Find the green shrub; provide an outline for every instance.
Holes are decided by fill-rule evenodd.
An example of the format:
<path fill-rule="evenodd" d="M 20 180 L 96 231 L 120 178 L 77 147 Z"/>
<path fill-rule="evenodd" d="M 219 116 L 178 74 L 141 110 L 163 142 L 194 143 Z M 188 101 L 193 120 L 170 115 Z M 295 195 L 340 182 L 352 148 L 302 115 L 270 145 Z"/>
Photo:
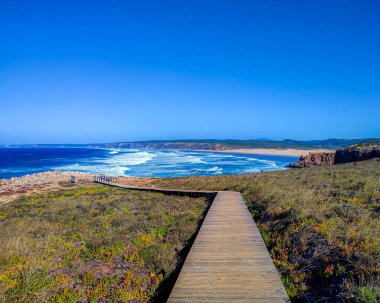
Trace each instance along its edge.
<path fill-rule="evenodd" d="M 17 302 L 97 302 L 104 300 L 111 302 L 121 302 L 129 300 L 136 302 L 146 302 L 154 297 L 160 283 L 171 274 L 179 262 L 177 252 L 181 251 L 197 229 L 207 204 L 204 198 L 195 199 L 184 197 L 167 196 L 155 193 L 147 193 L 103 186 L 66 190 L 22 198 L 0 206 L 0 303 Z"/>
<path fill-rule="evenodd" d="M 361 287 L 357 290 L 357 294 L 356 299 L 359 301 L 357 302 L 366 303 L 376 303 L 380 301 L 380 287 L 375 288 L 365 287 Z"/>

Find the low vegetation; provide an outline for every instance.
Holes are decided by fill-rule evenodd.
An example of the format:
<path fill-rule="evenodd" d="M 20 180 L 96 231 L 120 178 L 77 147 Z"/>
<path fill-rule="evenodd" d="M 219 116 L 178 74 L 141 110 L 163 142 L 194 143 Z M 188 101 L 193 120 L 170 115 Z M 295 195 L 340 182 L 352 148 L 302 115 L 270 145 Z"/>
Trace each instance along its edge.
<path fill-rule="evenodd" d="M 306 169 L 289 170 L 249 175 L 206 177 L 196 177 L 156 180 L 156 184 L 164 187 L 218 190 L 231 190 L 240 191 L 245 198 L 250 211 L 257 223 L 275 264 L 281 274 L 283 282 L 292 301 L 299 302 L 380 302 L 380 159 L 373 160 L 341 165 L 318 167 Z"/>
<path fill-rule="evenodd" d="M 157 298 L 157 290 L 176 268 L 179 255 L 196 231 L 207 205 L 206 199 L 168 196 L 155 193 L 146 193 L 102 186 L 87 188 L 63 190 L 47 194 L 25 197 L 0 206 L 0 303 L 19 302 L 145 302 Z"/>

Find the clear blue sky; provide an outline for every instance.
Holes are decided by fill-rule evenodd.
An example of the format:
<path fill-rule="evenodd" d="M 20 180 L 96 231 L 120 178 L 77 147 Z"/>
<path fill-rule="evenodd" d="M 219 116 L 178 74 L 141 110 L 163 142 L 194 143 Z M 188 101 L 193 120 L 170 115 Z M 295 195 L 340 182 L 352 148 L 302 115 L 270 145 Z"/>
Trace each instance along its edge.
<path fill-rule="evenodd" d="M 273 138 L 316 139 L 331 138 L 380 137 L 380 4 L 379 0 L 251 1 L 156 1 L 130 0 L 78 1 L 0 0 L 0 143 L 66 143 L 107 142 L 129 140 L 195 138 Z"/>

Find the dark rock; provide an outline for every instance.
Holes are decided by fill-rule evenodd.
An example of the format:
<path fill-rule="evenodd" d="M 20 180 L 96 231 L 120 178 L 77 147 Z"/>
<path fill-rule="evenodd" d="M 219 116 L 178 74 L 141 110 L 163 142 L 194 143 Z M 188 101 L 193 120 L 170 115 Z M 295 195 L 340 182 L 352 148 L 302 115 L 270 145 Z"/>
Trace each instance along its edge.
<path fill-rule="evenodd" d="M 337 150 L 336 152 L 328 153 L 310 153 L 306 156 L 301 156 L 299 161 L 290 164 L 289 167 L 294 168 L 298 168 L 315 166 L 340 164 L 354 162 L 376 158 L 380 157 L 380 141 L 378 142 L 354 145 L 344 149 Z"/>
<path fill-rule="evenodd" d="M 368 144 L 354 145 L 354 146 L 339 150 L 336 151 L 335 160 L 335 164 L 342 163 L 346 163 L 367 160 L 374 158 L 380 157 L 380 143 L 371 143 L 373 144 Z"/>

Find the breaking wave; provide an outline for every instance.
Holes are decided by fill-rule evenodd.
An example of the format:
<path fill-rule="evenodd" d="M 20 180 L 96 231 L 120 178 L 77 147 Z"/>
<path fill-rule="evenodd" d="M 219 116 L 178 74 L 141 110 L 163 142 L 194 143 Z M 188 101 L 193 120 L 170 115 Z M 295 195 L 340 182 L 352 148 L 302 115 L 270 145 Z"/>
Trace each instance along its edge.
<path fill-rule="evenodd" d="M 263 155 L 225 154 L 227 153 L 185 151 L 141 150 L 121 148 L 95 149 L 72 149 L 68 148 L 62 149 L 48 149 L 13 150 L 7 149 L 6 153 L 11 153 L 5 157 L 0 158 L 0 165 L 2 159 L 8 161 L 0 167 L 0 178 L 6 178 L 43 171 L 53 170 L 78 171 L 97 174 L 114 175 L 120 176 L 124 175 L 140 177 L 172 177 L 202 175 L 242 174 L 285 169 L 288 164 L 298 159 L 294 157 L 282 157 Z M 23 158 L 19 157 L 21 152 Z"/>
<path fill-rule="evenodd" d="M 125 173 L 130 170 L 129 168 L 121 166 L 116 166 L 94 165 L 82 165 L 78 163 L 75 164 L 55 167 L 55 169 L 57 169 L 65 171 L 77 171 L 89 173 L 94 174 L 100 174 L 109 175 L 122 176 L 126 175 Z"/>
<path fill-rule="evenodd" d="M 100 160 L 98 161 L 103 162 L 109 165 L 139 165 L 147 162 L 151 160 L 157 156 L 156 154 L 145 152 L 138 152 L 132 153 L 128 152 L 126 153 L 118 154 L 110 158 L 104 160 Z"/>

